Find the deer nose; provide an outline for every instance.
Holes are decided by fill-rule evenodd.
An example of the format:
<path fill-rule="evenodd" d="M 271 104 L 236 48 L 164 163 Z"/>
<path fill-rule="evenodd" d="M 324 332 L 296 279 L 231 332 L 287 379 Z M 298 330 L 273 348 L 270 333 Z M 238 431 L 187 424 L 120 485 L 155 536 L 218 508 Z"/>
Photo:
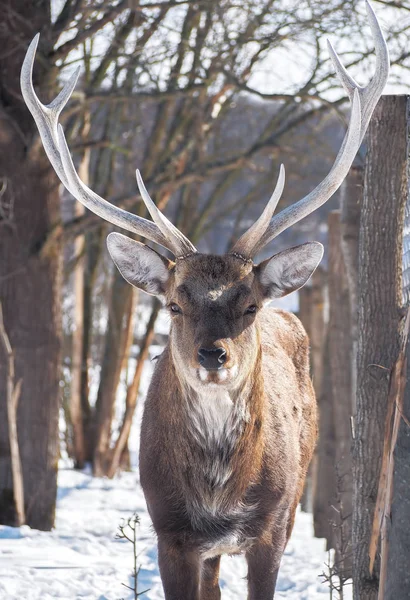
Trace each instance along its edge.
<path fill-rule="evenodd" d="M 216 370 L 221 368 L 227 359 L 227 355 L 226 351 L 222 348 L 214 348 L 208 349 L 204 348 L 200 348 L 198 352 L 198 361 L 201 366 L 208 370 Z"/>

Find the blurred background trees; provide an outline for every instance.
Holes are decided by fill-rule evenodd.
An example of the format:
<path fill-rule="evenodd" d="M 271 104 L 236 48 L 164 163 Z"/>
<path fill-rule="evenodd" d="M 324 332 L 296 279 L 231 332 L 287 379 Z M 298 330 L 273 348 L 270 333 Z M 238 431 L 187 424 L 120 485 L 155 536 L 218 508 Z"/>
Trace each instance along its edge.
<path fill-rule="evenodd" d="M 371 37 L 365 33 L 364 4 L 352 0 L 321 2 L 314 0 L 177 1 L 101 0 L 0 0 L 0 296 L 6 329 L 15 359 L 16 382 L 21 380 L 17 419 L 27 524 L 46 530 L 53 526 L 59 449 L 79 468 L 90 462 L 95 475 L 111 477 L 131 464 L 128 444 L 141 387 L 142 372 L 153 367 L 148 360 L 160 352 L 167 336 L 158 302 L 138 293 L 123 280 L 106 255 L 105 238 L 112 227 L 84 209 L 61 188 L 46 159 L 32 119 L 21 98 L 18 76 L 28 44 L 38 31 L 42 33 L 33 76 L 39 99 L 50 102 L 76 66 L 81 65 L 80 82 L 61 118 L 81 177 L 91 188 L 115 204 L 146 217 L 136 189 L 134 171 L 137 165 L 156 204 L 202 251 L 223 253 L 260 213 L 271 193 L 280 162 L 286 164 L 287 180 L 282 206 L 300 198 L 327 174 L 344 133 L 344 97 L 335 80 L 325 43 L 329 36 L 352 74 L 365 81 L 374 61 Z M 343 571 L 350 575 L 351 564 L 346 545 L 351 538 L 352 477 L 350 448 L 356 384 L 358 229 L 363 156 L 358 157 L 357 168 L 342 191 L 341 213 L 333 211 L 329 218 L 329 252 L 323 266 L 300 298 L 300 315 L 312 339 L 312 374 L 321 409 L 322 435 L 305 502 L 315 508 L 315 529 L 342 555 Z M 392 57 L 392 84 L 399 85 L 405 81 L 410 63 L 406 33 L 410 26 L 410 13 L 405 2 L 374 1 L 385 31 Z M 0 358 L 0 523 L 16 522 L 6 401 L 7 362 Z M 339 197 L 282 236 L 270 252 L 311 239 L 327 240 L 327 212 L 340 209 Z M 336 503 L 342 504 L 346 518 L 338 529 L 334 527 Z"/>

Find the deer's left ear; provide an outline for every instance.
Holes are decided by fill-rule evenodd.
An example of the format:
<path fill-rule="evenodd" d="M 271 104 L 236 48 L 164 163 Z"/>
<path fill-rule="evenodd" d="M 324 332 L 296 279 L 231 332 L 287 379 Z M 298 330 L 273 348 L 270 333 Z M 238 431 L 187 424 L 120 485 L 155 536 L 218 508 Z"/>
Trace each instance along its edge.
<path fill-rule="evenodd" d="M 113 260 L 123 277 L 132 285 L 150 294 L 162 297 L 165 293 L 170 273 L 171 262 L 144 244 L 136 241 L 126 236 L 116 232 L 111 232 L 107 238 L 107 244 L 109 252 Z"/>
<path fill-rule="evenodd" d="M 260 283 L 262 287 L 263 293 L 266 299 L 280 298 L 300 288 L 306 283 L 313 273 L 322 259 L 324 250 L 322 244 L 315 242 L 310 242 L 283 251 L 266 260 L 256 267 L 255 271 Z"/>

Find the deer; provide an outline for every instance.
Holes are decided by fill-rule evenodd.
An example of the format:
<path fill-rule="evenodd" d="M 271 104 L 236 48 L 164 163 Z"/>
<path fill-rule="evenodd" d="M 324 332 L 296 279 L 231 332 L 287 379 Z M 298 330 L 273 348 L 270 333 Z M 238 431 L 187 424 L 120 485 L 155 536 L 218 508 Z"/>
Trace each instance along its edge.
<path fill-rule="evenodd" d="M 316 188 L 299 201 L 274 215 L 285 185 L 285 169 L 281 165 L 276 187 L 260 218 L 237 240 L 230 252 L 222 256 L 198 252 L 188 238 L 171 223 L 150 198 L 140 174 L 136 172 L 139 191 L 153 221 L 132 214 L 104 200 L 81 181 L 75 169 L 59 118 L 74 89 L 79 72 L 75 72 L 53 102 L 43 106 L 33 89 L 32 74 L 39 35 L 30 44 L 21 71 L 22 95 L 36 122 L 47 156 L 64 187 L 84 206 L 112 224 L 165 248 L 173 255 L 172 260 L 150 246 L 114 231 L 107 237 L 108 251 L 123 277 L 135 287 L 163 299 L 171 318 L 169 338 L 155 368 L 144 405 L 139 462 L 140 480 L 158 542 L 158 562 L 166 600 L 220 600 L 219 564 L 222 554 L 245 554 L 248 567 L 248 600 L 273 600 L 280 562 L 290 535 L 317 437 L 317 407 L 309 369 L 309 340 L 299 320 L 291 313 L 267 306 L 272 301 L 300 289 L 309 279 L 322 259 L 323 247 L 319 242 L 310 242 L 279 252 L 257 264 L 253 259 L 279 234 L 324 204 L 342 184 L 360 146 L 372 114 L 389 76 L 389 55 L 382 32 L 371 6 L 365 3 L 375 45 L 376 67 L 374 76 L 366 87 L 360 87 L 345 69 L 329 41 L 329 50 L 332 62 L 351 103 L 351 115 L 346 135 L 330 172 Z"/>

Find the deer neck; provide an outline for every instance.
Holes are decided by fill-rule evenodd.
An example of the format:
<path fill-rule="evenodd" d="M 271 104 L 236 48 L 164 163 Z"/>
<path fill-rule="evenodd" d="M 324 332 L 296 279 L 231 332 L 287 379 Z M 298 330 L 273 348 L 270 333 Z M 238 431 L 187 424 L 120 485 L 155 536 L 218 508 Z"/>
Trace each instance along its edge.
<path fill-rule="evenodd" d="M 193 521 L 203 524 L 204 520 L 227 516 L 243 515 L 251 508 L 251 503 L 246 495 L 250 485 L 257 481 L 262 462 L 264 399 L 260 352 L 253 369 L 238 388 L 230 390 L 217 386 L 205 386 L 210 389 L 201 390 L 184 387 L 182 402 L 186 435 L 185 441 L 190 447 L 189 454 L 195 467 L 195 474 L 191 473 L 187 480 L 183 479 L 182 487 L 187 490 L 186 497 L 188 511 Z"/>
<path fill-rule="evenodd" d="M 210 456 L 222 455 L 226 458 L 235 458 L 238 446 L 242 446 L 244 438 L 248 439 L 248 447 L 251 452 L 251 440 L 256 441 L 258 437 L 254 435 L 256 429 L 260 430 L 265 402 L 265 396 L 263 390 L 262 359 L 262 351 L 259 347 L 252 369 L 247 372 L 246 376 L 239 378 L 236 386 L 228 387 L 218 384 L 197 385 L 192 386 L 189 380 L 178 377 L 181 393 L 182 409 L 185 414 L 186 427 L 193 443 Z M 228 473 L 219 476 L 221 484 Z M 252 432 L 253 436 L 249 437 Z"/>

